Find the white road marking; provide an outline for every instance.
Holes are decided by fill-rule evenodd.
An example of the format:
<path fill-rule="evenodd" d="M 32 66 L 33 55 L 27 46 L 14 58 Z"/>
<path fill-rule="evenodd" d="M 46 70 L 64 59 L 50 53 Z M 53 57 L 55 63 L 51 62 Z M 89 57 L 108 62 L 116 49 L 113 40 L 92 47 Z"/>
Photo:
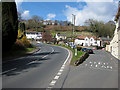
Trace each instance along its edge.
<path fill-rule="evenodd" d="M 9 70 L 2 72 L 4 73 L 0 73 L 1 74 L 2 74 L 15 70 L 17 68 L 14 68 Z"/>
<path fill-rule="evenodd" d="M 51 90 L 52 87 L 49 87 L 45 90 Z"/>
<path fill-rule="evenodd" d="M 61 69 L 64 69 L 64 67 L 61 67 Z"/>
<path fill-rule="evenodd" d="M 43 59 L 47 57 L 49 55 L 46 55 L 42 57 Z"/>
<path fill-rule="evenodd" d="M 69 53 L 67 58 L 63 65 L 65 65 L 68 60 L 70 56 L 70 53 L 67 49 L 68 53 Z"/>
<path fill-rule="evenodd" d="M 105 66 L 105 63 L 104 64 Z"/>
<path fill-rule="evenodd" d="M 55 85 L 56 81 L 54 80 L 49 84 L 51 85 Z"/>
<path fill-rule="evenodd" d="M 94 66 L 97 67 L 99 65 Z"/>
<path fill-rule="evenodd" d="M 102 63 L 99 62 L 98 64 L 100 65 Z"/>
<path fill-rule="evenodd" d="M 63 63 L 62 67 L 66 66 L 64 65 Z"/>
<path fill-rule="evenodd" d="M 88 62 L 91 64 L 93 62 Z"/>
<path fill-rule="evenodd" d="M 68 54 L 68 56 L 64 62 L 61 68 L 57 74 L 54 78 L 49 85 L 48 89 L 50 86 L 50 88 L 55 85 L 55 84 L 59 78 L 62 73 L 62 72 L 65 67 L 65 65 L 69 59 L 70 55 L 70 53 L 68 49 L 67 48 Z M 51 47 L 52 48 L 52 52 L 51 53 L 55 52 L 53 51 L 55 50 Z"/>
<path fill-rule="evenodd" d="M 59 76 L 55 76 L 54 80 L 55 79 L 59 79 Z"/>
<path fill-rule="evenodd" d="M 59 71 L 62 72 L 64 70 L 60 69 Z"/>
<path fill-rule="evenodd" d="M 51 47 L 49 48 L 52 48 L 52 52 L 51 53 L 55 52 L 53 51 L 55 50 Z"/>
<path fill-rule="evenodd" d="M 61 75 L 63 73 L 59 72 L 58 73 L 57 75 Z"/>
<path fill-rule="evenodd" d="M 36 62 L 38 61 L 32 61 L 32 62 L 25 64 L 28 65 Z"/>
<path fill-rule="evenodd" d="M 91 64 L 91 66 L 92 66 L 92 65 Z"/>
<path fill-rule="evenodd" d="M 102 70 L 113 71 L 113 70 L 107 69 L 102 69 L 104 68 L 100 69 L 102 68 L 97 68 L 89 67 L 92 69 L 97 69 Z M 114 70 L 114 71 L 115 71 L 116 70 Z"/>
<path fill-rule="evenodd" d="M 109 68 L 109 66 L 106 67 Z"/>
<path fill-rule="evenodd" d="M 112 66 L 109 67 L 112 69 Z"/>

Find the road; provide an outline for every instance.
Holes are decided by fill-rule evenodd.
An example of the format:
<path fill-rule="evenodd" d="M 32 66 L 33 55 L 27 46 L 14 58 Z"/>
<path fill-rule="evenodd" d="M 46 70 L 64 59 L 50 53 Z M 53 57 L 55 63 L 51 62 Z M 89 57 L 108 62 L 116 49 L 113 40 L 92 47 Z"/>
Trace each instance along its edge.
<path fill-rule="evenodd" d="M 41 45 L 39 44 L 36 46 L 40 47 L 40 51 L 32 55 L 31 55 L 24 57 L 19 58 L 12 61 L 10 61 L 3 63 L 3 73 L 2 77 L 3 83 L 3 88 L 45 88 L 50 87 L 50 84 L 55 84 L 55 82 L 51 82 L 59 71 L 62 66 L 66 61 L 67 57 L 68 59 L 68 54 L 69 54 L 67 50 L 60 47 L 48 45 Z M 57 76 L 56 78 L 58 78 Z"/>
<path fill-rule="evenodd" d="M 94 50 L 94 54 L 90 54 L 90 56 L 80 65 L 76 67 L 72 66 L 69 66 L 64 72 L 61 77 L 64 77 L 60 79 L 54 88 L 60 88 L 60 83 L 62 86 L 62 88 L 118 88 L 118 60 L 115 58 L 109 53 L 105 51 L 99 50 Z M 64 83 L 65 84 L 61 83 L 63 78 L 65 78 Z M 113 89 L 116 90 L 118 89 Z"/>
<path fill-rule="evenodd" d="M 101 50 L 94 50 L 94 54 L 90 54 L 90 55 L 83 63 L 76 67 L 74 66 L 70 66 L 68 62 L 65 64 L 64 64 L 68 58 L 69 54 L 67 50 L 56 46 L 46 45 L 37 45 L 42 48 L 41 49 L 38 53 L 25 57 L 20 58 L 14 61 L 10 61 L 6 63 L 3 64 L 3 88 L 118 88 L 118 60 L 115 58 L 109 53 Z"/>

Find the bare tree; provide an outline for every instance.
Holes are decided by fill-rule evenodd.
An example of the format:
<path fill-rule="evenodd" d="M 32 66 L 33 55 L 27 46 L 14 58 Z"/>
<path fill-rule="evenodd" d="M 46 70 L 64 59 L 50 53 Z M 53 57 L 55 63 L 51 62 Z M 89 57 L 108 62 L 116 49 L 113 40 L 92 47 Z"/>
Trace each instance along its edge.
<path fill-rule="evenodd" d="M 45 41 L 47 44 L 47 42 L 51 42 L 52 40 L 52 36 L 50 32 L 46 31 L 45 30 L 42 34 L 42 41 Z"/>
<path fill-rule="evenodd" d="M 38 30 L 38 26 L 39 28 L 42 24 L 42 22 L 43 18 L 39 16 L 35 15 L 33 15 L 32 18 L 34 22 L 36 30 L 37 32 Z"/>

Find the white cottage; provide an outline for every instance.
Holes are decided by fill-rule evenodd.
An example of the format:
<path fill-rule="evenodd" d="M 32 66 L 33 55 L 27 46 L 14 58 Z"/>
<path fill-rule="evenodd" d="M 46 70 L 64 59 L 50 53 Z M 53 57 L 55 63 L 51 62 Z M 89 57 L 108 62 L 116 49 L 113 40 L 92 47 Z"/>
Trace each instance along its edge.
<path fill-rule="evenodd" d="M 58 40 L 62 40 L 60 39 L 65 40 L 67 38 L 66 35 L 67 34 L 62 34 L 58 33 L 57 35 L 56 33 L 56 39 Z"/>
<path fill-rule="evenodd" d="M 26 35 L 27 39 L 42 39 L 42 33 L 40 32 L 26 32 Z"/>
<path fill-rule="evenodd" d="M 101 46 L 101 39 L 99 38 L 97 38 L 97 41 L 95 36 L 86 36 L 80 35 L 82 36 L 78 36 L 75 40 L 75 45 L 88 46 Z"/>

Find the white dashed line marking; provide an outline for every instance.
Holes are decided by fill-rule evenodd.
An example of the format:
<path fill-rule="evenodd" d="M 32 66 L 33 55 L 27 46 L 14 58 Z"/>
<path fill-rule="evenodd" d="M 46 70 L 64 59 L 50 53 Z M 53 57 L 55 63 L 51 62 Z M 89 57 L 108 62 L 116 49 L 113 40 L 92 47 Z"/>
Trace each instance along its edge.
<path fill-rule="evenodd" d="M 61 67 L 61 69 L 64 69 L 64 67 Z"/>
<path fill-rule="evenodd" d="M 1 74 L 2 74 L 15 70 L 17 68 L 14 68 L 9 70 L 2 72 L 4 73 L 0 73 Z"/>
<path fill-rule="evenodd" d="M 61 75 L 62 73 L 59 72 L 57 75 Z"/>
<path fill-rule="evenodd" d="M 48 89 L 49 88 L 52 88 L 55 84 L 59 78 L 62 73 L 64 68 L 65 68 L 65 65 L 69 59 L 70 55 L 69 49 L 68 51 L 67 49 L 68 53 L 68 56 L 63 64 L 61 68 L 57 74 L 54 78 L 49 85 Z M 53 48 L 51 53 L 55 51 L 54 50 Z M 52 48 L 52 47 L 51 46 L 51 48 Z M 44 55 L 44 57 L 45 57 L 45 56 Z"/>
<path fill-rule="evenodd" d="M 91 64 L 91 66 L 92 66 L 92 65 Z"/>
<path fill-rule="evenodd" d="M 46 55 L 41 58 L 45 58 L 49 55 Z"/>
<path fill-rule="evenodd" d="M 106 67 L 109 68 L 109 66 Z"/>
<path fill-rule="evenodd" d="M 105 66 L 105 63 L 104 64 Z"/>
<path fill-rule="evenodd" d="M 94 66 L 97 67 L 99 65 Z"/>
<path fill-rule="evenodd" d="M 88 62 L 91 64 L 93 62 Z"/>
<path fill-rule="evenodd" d="M 53 87 L 49 87 L 45 90 L 51 90 L 52 88 Z"/>
<path fill-rule="evenodd" d="M 55 76 L 54 80 L 55 79 L 59 79 L 59 76 Z"/>
<path fill-rule="evenodd" d="M 110 68 L 112 69 L 112 65 Z"/>
<path fill-rule="evenodd" d="M 100 65 L 102 63 L 99 62 L 98 64 Z"/>
<path fill-rule="evenodd" d="M 56 81 L 54 80 L 49 84 L 51 85 L 55 85 Z"/>
<path fill-rule="evenodd" d="M 64 65 L 63 63 L 62 67 L 66 66 Z"/>
<path fill-rule="evenodd" d="M 60 69 L 59 71 L 62 72 L 64 70 Z"/>

